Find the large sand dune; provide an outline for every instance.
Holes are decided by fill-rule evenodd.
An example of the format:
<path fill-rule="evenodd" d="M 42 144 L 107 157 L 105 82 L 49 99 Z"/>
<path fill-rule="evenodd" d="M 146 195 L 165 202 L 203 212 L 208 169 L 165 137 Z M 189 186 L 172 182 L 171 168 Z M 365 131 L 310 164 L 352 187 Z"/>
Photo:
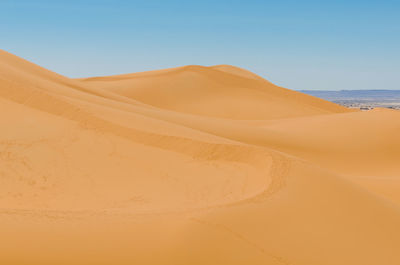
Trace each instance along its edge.
<path fill-rule="evenodd" d="M 194 66 L 115 76 L 72 79 L 59 75 L 0 50 L 0 236 L 0 264 L 232 264 L 353 265 L 400 264 L 400 136 L 400 112 L 386 110 L 354 111 L 320 99 L 279 87 L 248 71 L 232 66 L 222 65 L 210 67 Z"/>

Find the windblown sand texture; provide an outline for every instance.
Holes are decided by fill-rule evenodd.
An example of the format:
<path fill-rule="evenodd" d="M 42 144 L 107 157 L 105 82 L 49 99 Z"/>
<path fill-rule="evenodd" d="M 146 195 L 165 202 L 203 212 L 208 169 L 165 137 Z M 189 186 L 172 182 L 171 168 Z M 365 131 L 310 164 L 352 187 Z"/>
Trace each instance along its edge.
<path fill-rule="evenodd" d="M 297 92 L 279 87 L 248 71 L 227 65 L 209 67 L 189 66 L 163 70 L 115 76 L 73 79 L 51 72 L 0 49 L 0 264 L 117 265 L 133 264 L 210 265 L 236 264 L 309 265 L 400 265 L 400 112 L 384 109 L 362 112 L 353 110 Z"/>

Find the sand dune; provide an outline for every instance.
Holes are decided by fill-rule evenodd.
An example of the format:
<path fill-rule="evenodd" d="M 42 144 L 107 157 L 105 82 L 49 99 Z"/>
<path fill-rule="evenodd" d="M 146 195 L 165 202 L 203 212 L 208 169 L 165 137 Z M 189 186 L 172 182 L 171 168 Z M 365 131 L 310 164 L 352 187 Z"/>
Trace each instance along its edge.
<path fill-rule="evenodd" d="M 193 65 L 172 69 L 128 75 L 82 79 L 86 84 L 122 95 L 159 108 L 180 112 L 213 117 L 233 119 L 267 119 L 344 112 L 349 111 L 340 106 L 308 96 L 304 94 L 278 87 L 259 77 L 244 70 L 229 66 L 204 67 Z"/>
<path fill-rule="evenodd" d="M 400 223 L 400 167 L 399 112 L 386 110 L 362 112 L 351 110 L 320 99 L 279 87 L 244 69 L 226 65 L 208 67 L 190 66 L 126 75 L 73 79 L 52 72 L 0 50 L 0 182 L 0 232 L 2 239 L 0 254 L 0 264 L 302 264 L 330 264 L 334 265 L 351 264 L 399 264 Z"/>

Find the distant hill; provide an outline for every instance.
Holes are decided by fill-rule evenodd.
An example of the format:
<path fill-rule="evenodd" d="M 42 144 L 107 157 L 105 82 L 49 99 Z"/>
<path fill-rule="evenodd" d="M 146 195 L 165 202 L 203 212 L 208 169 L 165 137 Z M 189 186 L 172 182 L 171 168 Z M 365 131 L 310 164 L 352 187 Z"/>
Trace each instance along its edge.
<path fill-rule="evenodd" d="M 352 99 L 363 100 L 374 100 L 378 99 L 383 100 L 389 100 L 400 99 L 400 90 L 346 90 L 334 91 L 312 90 L 300 90 L 300 92 L 320 98 L 331 101 L 340 100 L 348 100 Z"/>

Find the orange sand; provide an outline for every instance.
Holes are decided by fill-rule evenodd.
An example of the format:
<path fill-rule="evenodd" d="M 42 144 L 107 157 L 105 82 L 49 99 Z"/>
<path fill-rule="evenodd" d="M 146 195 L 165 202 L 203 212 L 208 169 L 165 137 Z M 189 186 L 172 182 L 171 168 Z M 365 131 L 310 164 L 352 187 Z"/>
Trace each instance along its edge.
<path fill-rule="evenodd" d="M 365 112 L 351 110 L 323 100 L 279 87 L 248 71 L 228 65 L 208 67 L 192 66 L 117 76 L 71 79 L 46 70 L 0 49 L 0 264 L 83 264 L 87 265 L 158 264 L 184 265 L 188 264 L 355 265 L 400 265 L 400 112 L 381 109 Z"/>

